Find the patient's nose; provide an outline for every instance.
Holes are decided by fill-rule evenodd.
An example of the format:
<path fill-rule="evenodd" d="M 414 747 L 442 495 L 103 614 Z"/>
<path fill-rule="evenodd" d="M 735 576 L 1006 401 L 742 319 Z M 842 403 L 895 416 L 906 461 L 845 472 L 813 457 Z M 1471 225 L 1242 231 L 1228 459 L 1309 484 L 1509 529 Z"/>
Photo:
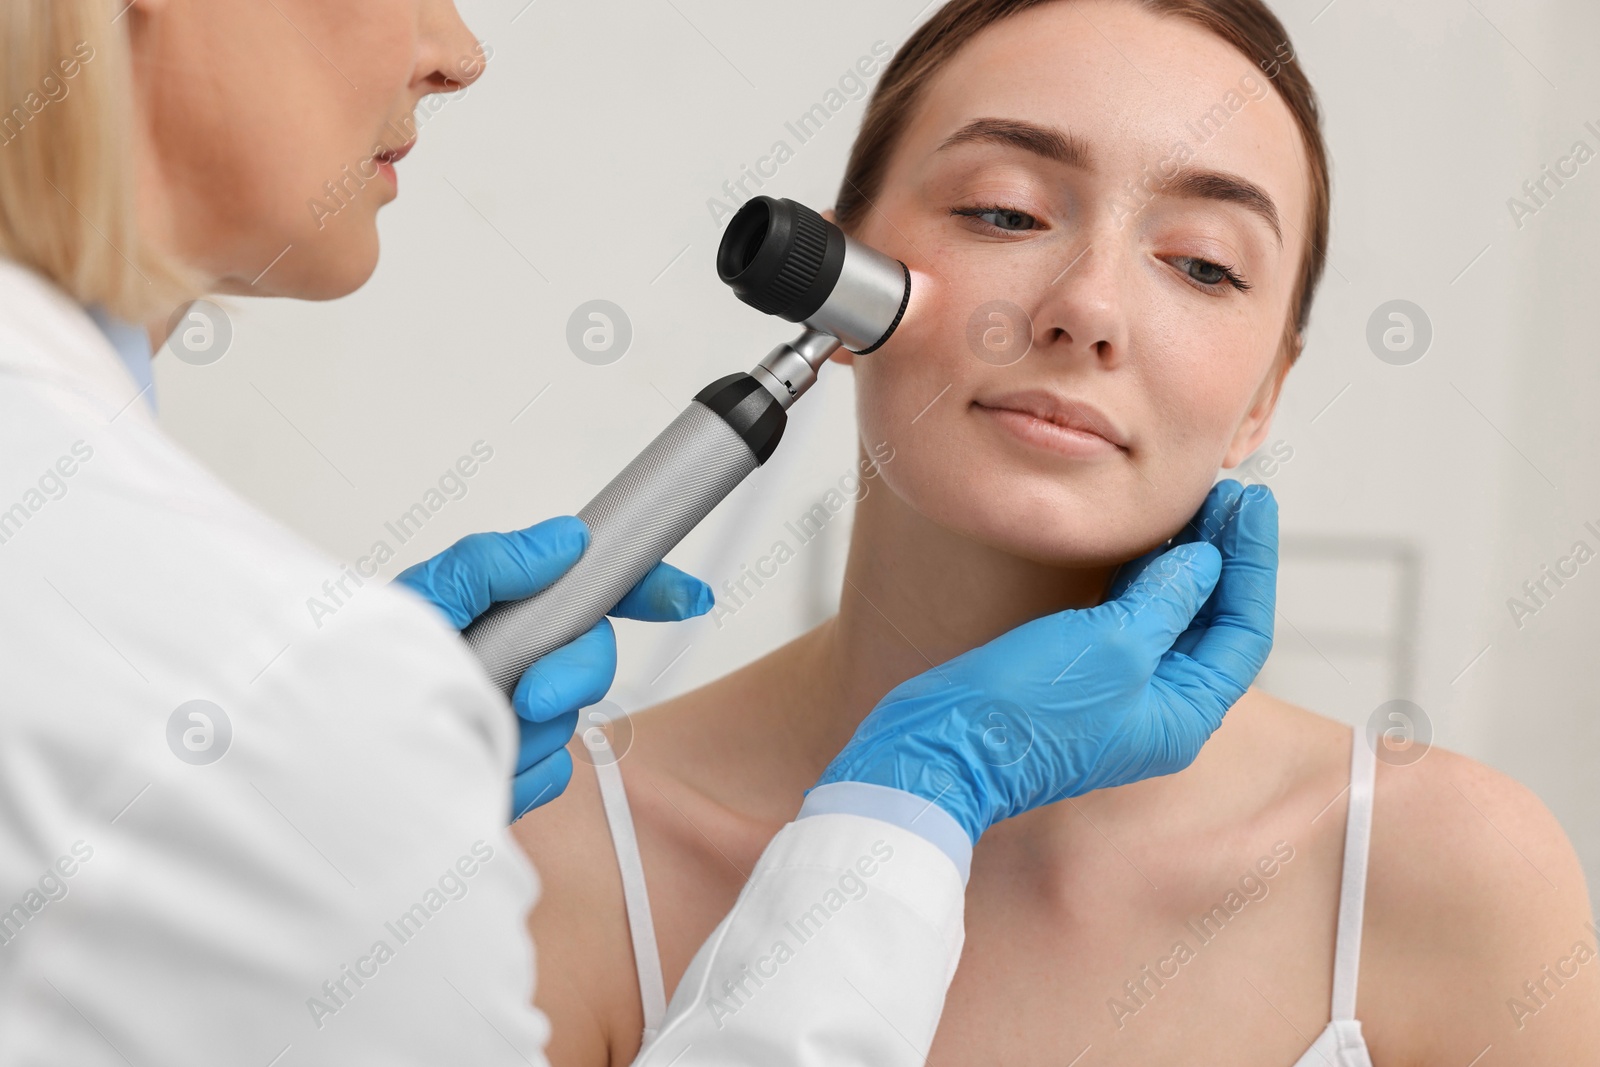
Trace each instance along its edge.
<path fill-rule="evenodd" d="M 1129 265 L 1115 247 L 1102 238 L 1075 246 L 1059 265 L 1050 264 L 1051 274 L 1043 279 L 1033 323 L 1034 347 L 1043 356 L 1077 356 L 1110 367 L 1120 361 L 1127 349 L 1126 287 L 1129 282 Z"/>

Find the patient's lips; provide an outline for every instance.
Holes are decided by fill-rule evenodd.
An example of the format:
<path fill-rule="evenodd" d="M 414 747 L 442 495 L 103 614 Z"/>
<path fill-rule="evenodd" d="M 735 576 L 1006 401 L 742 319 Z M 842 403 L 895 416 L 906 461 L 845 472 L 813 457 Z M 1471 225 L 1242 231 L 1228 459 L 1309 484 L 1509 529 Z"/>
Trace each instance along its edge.
<path fill-rule="evenodd" d="M 1029 390 L 974 400 L 974 407 L 986 418 L 1024 443 L 1063 455 L 1088 458 L 1104 456 L 1127 450 L 1130 440 L 1109 417 L 1089 403 L 1044 390 Z"/>

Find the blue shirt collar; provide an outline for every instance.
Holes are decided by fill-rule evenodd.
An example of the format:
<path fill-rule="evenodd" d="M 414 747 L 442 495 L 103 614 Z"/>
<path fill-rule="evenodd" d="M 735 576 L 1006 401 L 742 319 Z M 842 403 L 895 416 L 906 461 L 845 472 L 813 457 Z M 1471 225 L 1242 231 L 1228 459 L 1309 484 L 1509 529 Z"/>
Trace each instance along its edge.
<path fill-rule="evenodd" d="M 157 411 L 151 363 L 153 356 L 148 334 L 145 330 L 114 317 L 97 305 L 86 310 L 115 350 L 144 396 L 152 412 Z"/>

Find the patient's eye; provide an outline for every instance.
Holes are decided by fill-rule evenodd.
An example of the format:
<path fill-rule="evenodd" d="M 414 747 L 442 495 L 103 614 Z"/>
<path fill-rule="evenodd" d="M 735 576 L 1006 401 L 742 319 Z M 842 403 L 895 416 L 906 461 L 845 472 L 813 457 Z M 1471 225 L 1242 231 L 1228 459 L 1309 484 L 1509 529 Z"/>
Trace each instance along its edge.
<path fill-rule="evenodd" d="M 1252 288 L 1251 284 L 1237 273 L 1234 268 L 1195 257 L 1177 257 L 1174 261 L 1191 281 L 1196 282 L 1198 287 L 1208 291 L 1218 291 L 1230 286 L 1239 291 L 1247 291 Z"/>
<path fill-rule="evenodd" d="M 951 209 L 951 215 L 970 218 L 980 221 L 990 232 L 1014 233 L 1025 232 L 1037 226 L 1037 219 L 1026 213 L 1006 206 L 993 205 Z"/>

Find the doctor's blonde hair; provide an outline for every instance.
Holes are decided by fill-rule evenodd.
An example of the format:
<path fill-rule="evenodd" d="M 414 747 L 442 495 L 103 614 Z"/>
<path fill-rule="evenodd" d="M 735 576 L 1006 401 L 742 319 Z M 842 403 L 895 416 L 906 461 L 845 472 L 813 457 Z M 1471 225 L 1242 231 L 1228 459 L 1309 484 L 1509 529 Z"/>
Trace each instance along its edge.
<path fill-rule="evenodd" d="M 0 4 L 0 255 L 42 274 L 83 306 L 98 305 L 131 323 L 160 317 L 198 292 L 193 279 L 151 245 L 138 226 L 132 129 L 135 122 L 126 0 L 3 0 Z"/>

